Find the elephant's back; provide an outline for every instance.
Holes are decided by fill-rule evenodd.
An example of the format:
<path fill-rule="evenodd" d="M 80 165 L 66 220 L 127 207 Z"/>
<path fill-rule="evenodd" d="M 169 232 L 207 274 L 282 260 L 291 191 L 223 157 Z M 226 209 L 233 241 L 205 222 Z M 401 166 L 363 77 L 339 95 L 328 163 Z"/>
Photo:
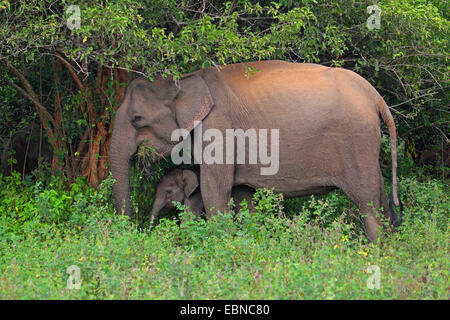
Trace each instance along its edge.
<path fill-rule="evenodd" d="M 305 128 L 307 132 L 332 125 L 336 129 L 348 126 L 350 122 L 355 122 L 365 126 L 370 123 L 378 125 L 378 109 L 373 106 L 372 99 L 366 84 L 360 81 L 347 70 L 339 68 L 332 68 L 310 63 L 293 63 L 282 61 L 262 61 L 229 65 L 221 73 L 223 79 L 234 92 L 240 101 L 245 114 L 252 120 L 253 127 L 268 128 Z M 249 66 L 253 70 L 253 74 L 247 70 Z"/>
<path fill-rule="evenodd" d="M 232 86 L 248 85 L 255 84 L 268 78 L 273 79 L 277 79 L 292 73 L 295 73 L 297 77 L 303 72 L 307 74 L 313 72 L 324 71 L 331 68 L 324 66 L 311 63 L 296 63 L 279 60 L 271 60 L 267 61 L 259 61 L 231 64 L 220 68 L 220 72 L 225 81 Z"/>

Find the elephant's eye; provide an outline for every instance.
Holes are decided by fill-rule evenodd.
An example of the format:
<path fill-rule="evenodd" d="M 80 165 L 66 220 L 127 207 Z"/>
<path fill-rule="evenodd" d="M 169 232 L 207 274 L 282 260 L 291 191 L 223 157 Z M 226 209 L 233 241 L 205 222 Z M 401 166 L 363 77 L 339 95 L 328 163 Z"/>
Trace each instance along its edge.
<path fill-rule="evenodd" d="M 173 193 L 171 189 L 167 189 L 166 192 L 169 196 L 170 195 Z"/>
<path fill-rule="evenodd" d="M 137 115 L 132 118 L 132 123 L 135 124 L 142 120 L 142 117 Z"/>

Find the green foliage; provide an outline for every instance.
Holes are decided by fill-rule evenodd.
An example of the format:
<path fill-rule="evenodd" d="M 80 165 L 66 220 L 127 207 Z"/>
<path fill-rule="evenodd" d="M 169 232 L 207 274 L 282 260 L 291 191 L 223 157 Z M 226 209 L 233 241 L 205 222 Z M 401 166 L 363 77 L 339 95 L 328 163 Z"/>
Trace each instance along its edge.
<path fill-rule="evenodd" d="M 404 223 L 396 233 L 382 236 L 379 241 L 368 245 L 357 218 L 351 216 L 346 196 L 336 192 L 320 199 L 312 197 L 293 209 L 284 202 L 287 219 L 279 214 L 281 197 L 268 190 L 260 189 L 255 197 L 256 213 L 244 209 L 236 213 L 221 213 L 209 220 L 199 219 L 178 203 L 179 218 L 163 218 L 150 228 L 140 229 L 129 223 L 128 217 L 116 215 L 112 205 L 112 179 L 106 179 L 97 192 L 79 181 L 67 188 L 57 179 L 46 185 L 41 183 L 25 185 L 17 175 L 5 178 L 0 177 L 0 298 L 8 299 L 225 299 L 448 299 L 448 231 L 450 202 L 448 185 L 440 181 L 411 175 L 400 180 L 405 211 Z M 67 288 L 67 268 L 73 264 L 81 269 L 81 286 L 80 290 Z M 380 268 L 380 289 L 369 290 L 367 284 L 370 274 L 367 268 L 374 265 Z"/>
<path fill-rule="evenodd" d="M 253 197 L 253 200 L 255 204 L 255 209 L 259 212 L 267 214 L 281 214 L 283 210 L 282 202 L 283 198 L 282 194 L 273 194 L 273 190 L 261 189 L 257 189 Z"/>
<path fill-rule="evenodd" d="M 73 2 L 64 0 L 57 3 L 47 1 L 8 2 L 0 12 L 0 57 L 15 58 L 17 63 L 39 63 L 37 59 L 55 51 L 63 53 L 76 71 L 87 75 L 95 71 L 99 65 L 124 68 L 151 77 L 157 74 L 179 78 L 182 73 L 190 72 L 203 67 L 255 60 L 276 59 L 303 62 L 312 62 L 352 69 L 364 76 L 378 89 L 393 108 L 401 136 L 421 149 L 439 142 L 443 132 L 448 132 L 449 118 L 444 106 L 449 104 L 448 88 L 449 74 L 448 60 L 449 54 L 448 36 L 449 32 L 448 5 L 445 1 L 423 0 L 381 1 L 377 3 L 381 10 L 381 29 L 367 30 L 366 23 L 368 18 L 367 7 L 374 2 L 370 0 L 357 1 L 335 0 L 331 1 L 303 0 L 257 1 L 243 0 L 226 2 L 211 0 L 201 2 L 190 0 L 181 2 L 173 0 L 141 1 L 77 1 L 80 11 L 80 28 L 68 29 L 66 22 L 74 12 L 65 12 Z M 1 89 L 9 101 L 18 109 L 17 93 L 10 89 Z M 35 71 L 29 75 L 37 80 Z M 72 126 L 71 131 L 75 134 L 77 129 Z"/>

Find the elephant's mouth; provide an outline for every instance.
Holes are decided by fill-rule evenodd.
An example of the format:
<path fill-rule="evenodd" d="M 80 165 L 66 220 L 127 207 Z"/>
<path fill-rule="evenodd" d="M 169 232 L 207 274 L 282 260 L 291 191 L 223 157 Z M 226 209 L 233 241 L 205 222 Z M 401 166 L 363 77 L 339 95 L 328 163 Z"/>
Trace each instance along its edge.
<path fill-rule="evenodd" d="M 161 174 L 161 168 L 163 167 L 163 163 L 166 163 L 168 159 L 166 157 L 167 152 L 162 153 L 157 151 L 147 140 L 145 140 L 139 144 L 138 149 L 134 157 L 136 159 L 136 163 L 137 167 L 147 175 L 151 177 L 153 176 L 157 176 Z"/>

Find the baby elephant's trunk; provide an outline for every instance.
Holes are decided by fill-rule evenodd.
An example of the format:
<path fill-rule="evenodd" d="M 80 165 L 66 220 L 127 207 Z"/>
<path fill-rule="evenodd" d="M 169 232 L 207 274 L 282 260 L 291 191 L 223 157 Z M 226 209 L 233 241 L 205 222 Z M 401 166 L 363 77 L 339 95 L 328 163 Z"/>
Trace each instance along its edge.
<path fill-rule="evenodd" d="M 160 199 L 156 198 L 152 208 L 150 221 L 152 222 L 159 214 L 159 213 L 163 208 L 165 205 L 165 203 Z"/>

